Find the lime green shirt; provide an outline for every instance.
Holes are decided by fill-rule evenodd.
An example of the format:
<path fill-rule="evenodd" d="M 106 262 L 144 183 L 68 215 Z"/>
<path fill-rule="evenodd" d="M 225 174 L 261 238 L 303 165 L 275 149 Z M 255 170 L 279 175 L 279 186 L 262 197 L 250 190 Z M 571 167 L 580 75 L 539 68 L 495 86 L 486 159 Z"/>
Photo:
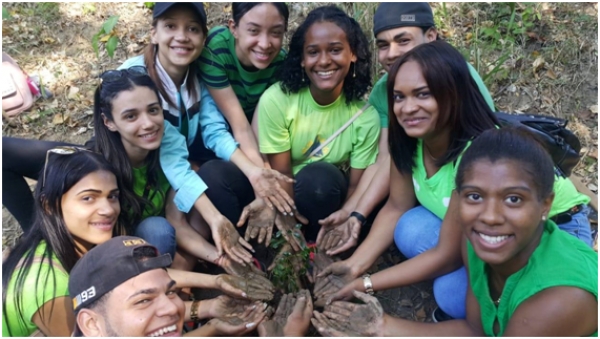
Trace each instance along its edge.
<path fill-rule="evenodd" d="M 433 213 L 439 218 L 443 220 L 448 208 L 452 193 L 455 189 L 455 179 L 458 167 L 462 158 L 462 153 L 456 161 L 448 163 L 443 166 L 433 175 L 427 179 L 427 174 L 423 160 L 423 142 L 420 138 L 417 142 L 417 147 L 414 160 L 415 162 L 415 168 L 413 168 L 413 183 L 415 194 L 419 203 Z M 471 142 L 466 145 L 465 150 L 470 146 Z"/>
<path fill-rule="evenodd" d="M 568 210 L 575 206 L 582 204 L 587 204 L 590 202 L 590 198 L 582 193 L 578 192 L 576 188 L 570 179 L 558 176 L 556 176 L 554 186 L 555 198 L 549 214 L 549 218 Z"/>
<path fill-rule="evenodd" d="M 555 223 L 549 220 L 545 223 L 544 230 L 540 243 L 531 256 L 526 266 L 517 272 L 508 277 L 501 295 L 501 300 L 497 308 L 491 297 L 488 282 L 487 264 L 477 256 L 470 242 L 467 242 L 468 260 L 468 271 L 470 285 L 480 307 L 482 325 L 486 336 L 502 336 L 512 316 L 521 304 L 534 295 L 546 289 L 561 286 L 577 287 L 594 295 L 597 301 L 598 295 L 598 254 L 581 241 L 566 233 L 560 231 Z M 494 334 L 493 327 L 497 318 L 499 326 L 499 333 Z M 598 336 L 596 331 L 592 336 Z"/>
<path fill-rule="evenodd" d="M 415 158 L 415 167 L 413 170 L 413 182 L 416 198 L 422 205 L 441 219 L 445 216 L 455 184 L 456 173 L 462 157 L 462 155 L 454 162 L 448 163 L 441 168 L 432 176 L 428 179 L 423 160 L 423 153 L 422 140 L 418 140 Z M 581 204 L 586 204 L 590 201 L 589 197 L 578 192 L 572 182 L 569 179 L 556 176 L 553 188 L 555 193 L 555 198 L 548 217 L 550 217 L 568 210 L 574 206 Z M 470 141 L 465 149 L 470 145 Z"/>
<path fill-rule="evenodd" d="M 297 93 L 285 94 L 277 82 L 267 90 L 261 98 L 258 110 L 259 136 L 260 153 L 271 154 L 290 151 L 294 176 L 306 165 L 318 161 L 325 161 L 341 168 L 348 164 L 353 169 L 364 169 L 375 162 L 378 150 L 378 142 L 380 130 L 379 120 L 373 106 L 367 109 L 345 130 L 335 139 L 310 159 L 304 158 L 333 134 L 364 106 L 365 102 L 356 100 L 347 105 L 343 94 L 333 103 L 325 106 L 321 106 L 315 102 L 308 87 L 303 88 Z"/>
<path fill-rule="evenodd" d="M 170 187 L 170 185 L 162 170 L 159 171 L 158 178 L 158 190 L 154 187 L 149 187 L 147 184 L 147 165 L 139 168 L 133 168 L 133 189 L 135 194 L 143 198 L 145 192 L 146 194 L 146 199 L 150 200 L 153 206 L 145 206 L 142 215 L 142 219 L 153 216 L 164 216 L 166 195 Z"/>
<path fill-rule="evenodd" d="M 29 336 L 39 328 L 32 322 L 33 317 L 44 304 L 56 298 L 68 296 L 68 283 L 69 275 L 60 264 L 56 256 L 52 254 L 53 271 L 52 272 L 48 258 L 44 258 L 42 262 L 42 256 L 46 248 L 46 244 L 43 240 L 35 250 L 34 261 L 25 279 L 22 288 L 22 293 L 15 299 L 15 288 L 17 279 L 20 269 L 16 269 L 12 274 L 7 291 L 5 309 L 2 315 L 2 333 L 3 337 L 8 336 L 19 336 L 17 337 Z M 18 314 L 17 301 L 19 304 L 22 317 Z"/>
<path fill-rule="evenodd" d="M 376 109 L 380 119 L 381 128 L 388 128 L 389 125 L 388 116 L 387 85 L 388 75 L 387 72 L 375 85 L 372 90 L 369 97 L 369 103 Z M 495 111 L 493 100 L 486 86 L 474 67 L 467 63 L 471 75 L 475 81 L 483 97 L 492 110 Z"/>
<path fill-rule="evenodd" d="M 277 56 L 267 68 L 259 70 L 249 71 L 244 68 L 239 61 L 235 51 L 235 38 L 226 26 L 217 26 L 210 30 L 202 53 L 199 59 L 202 80 L 211 88 L 220 89 L 231 86 L 237 97 L 249 121 L 252 121 L 253 114 L 260 97 L 265 90 L 276 81 L 275 78 L 276 73 L 282 65 L 287 53 L 282 49 Z"/>

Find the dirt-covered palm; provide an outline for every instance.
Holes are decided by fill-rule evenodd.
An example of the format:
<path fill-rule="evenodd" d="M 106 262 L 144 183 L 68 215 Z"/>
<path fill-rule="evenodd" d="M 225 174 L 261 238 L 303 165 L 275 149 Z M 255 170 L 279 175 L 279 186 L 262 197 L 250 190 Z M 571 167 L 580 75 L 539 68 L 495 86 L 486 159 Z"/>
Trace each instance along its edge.
<path fill-rule="evenodd" d="M 260 324 L 258 330 L 260 336 L 272 337 L 293 336 L 304 336 L 308 328 L 313 308 L 312 303 L 312 299 L 308 290 L 301 290 L 295 295 L 292 293 L 283 295 L 280 301 L 276 311 L 272 319 L 264 322 Z"/>
<path fill-rule="evenodd" d="M 263 199 L 270 209 L 275 208 L 282 213 L 292 213 L 296 209 L 294 201 L 283 188 L 280 183 L 281 182 L 293 183 L 295 181 L 275 170 L 263 168 L 248 176 L 252 186 L 257 197 Z"/>
<path fill-rule="evenodd" d="M 262 199 L 258 198 L 244 208 L 241 215 L 240 219 L 237 224 L 238 227 L 242 227 L 247 221 L 248 223 L 244 239 L 247 241 L 251 239 L 258 238 L 258 243 L 260 244 L 264 242 L 266 246 L 269 246 L 272 237 L 272 233 L 275 220 L 276 211 L 268 207 Z"/>
<path fill-rule="evenodd" d="M 266 318 L 266 310 L 257 307 L 253 309 L 249 308 L 245 310 L 243 314 L 235 316 L 230 316 L 214 318 L 209 321 L 208 325 L 213 326 L 216 330 L 218 335 L 239 336 L 243 335 L 252 331 Z"/>
<path fill-rule="evenodd" d="M 354 274 L 350 266 L 343 261 L 339 262 L 335 262 L 333 258 L 322 252 L 317 252 L 314 257 L 313 278 L 315 285 L 313 292 L 316 299 L 315 305 L 319 306 L 323 306 L 326 302 L 328 298 L 337 292 L 347 284 L 355 279 Z"/>
<path fill-rule="evenodd" d="M 274 287 L 271 281 L 266 278 L 266 274 L 258 269 L 253 265 L 248 265 L 244 266 L 232 260 L 226 255 L 219 259 L 219 265 L 229 274 L 235 276 L 240 277 L 260 283 L 266 289 L 270 291 L 274 291 Z"/>
<path fill-rule="evenodd" d="M 324 250 L 329 255 L 335 255 L 347 250 L 357 245 L 361 227 L 361 223 L 356 218 L 352 217 L 339 225 L 325 230 L 325 234 L 320 241 L 317 241 L 317 245 L 320 250 Z"/>
<path fill-rule="evenodd" d="M 252 255 L 247 251 L 249 250 L 253 251 L 252 246 L 242 238 L 239 235 L 235 228 L 228 219 L 223 216 L 221 216 L 215 223 L 210 225 L 218 255 L 222 255 L 224 251 L 230 258 L 240 263 L 248 262 L 249 264 L 252 260 Z"/>
<path fill-rule="evenodd" d="M 262 307 L 263 311 L 266 307 L 266 304 L 256 301 L 252 301 L 245 299 L 241 299 L 233 298 L 225 295 L 221 295 L 211 300 L 210 301 L 210 309 L 209 311 L 210 317 L 216 318 L 223 317 L 233 317 L 240 316 L 250 308 L 252 309 Z"/>
<path fill-rule="evenodd" d="M 306 246 L 306 242 L 304 238 L 300 228 L 296 227 L 299 221 L 302 224 L 307 224 L 308 220 L 297 212 L 295 215 L 284 215 L 281 213 L 277 213 L 275 219 L 275 224 L 285 239 L 292 247 L 295 251 L 299 251 Z"/>
<path fill-rule="evenodd" d="M 354 291 L 353 295 L 365 304 L 359 304 L 343 301 L 338 301 L 334 302 L 330 305 L 326 306 L 323 313 L 314 312 L 313 324 L 322 335 L 327 336 L 375 336 L 379 337 L 383 336 L 383 329 L 384 313 L 381 305 L 377 298 L 361 292 Z"/>
<path fill-rule="evenodd" d="M 229 295 L 236 297 L 240 296 L 239 291 L 243 291 L 242 297 L 252 300 L 271 300 L 273 297 L 273 291 L 274 289 L 272 283 L 266 284 L 265 281 L 267 279 L 262 276 L 254 274 L 248 274 L 243 277 L 226 274 L 222 274 L 217 276 L 216 282 L 219 289 Z"/>

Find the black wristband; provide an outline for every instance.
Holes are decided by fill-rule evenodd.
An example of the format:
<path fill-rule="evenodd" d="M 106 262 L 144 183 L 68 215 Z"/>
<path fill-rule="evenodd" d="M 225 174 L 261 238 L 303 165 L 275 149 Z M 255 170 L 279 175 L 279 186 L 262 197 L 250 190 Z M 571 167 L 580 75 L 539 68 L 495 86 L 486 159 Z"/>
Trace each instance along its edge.
<path fill-rule="evenodd" d="M 356 211 L 353 211 L 350 215 L 350 217 L 354 217 L 359 221 L 361 222 L 361 225 L 364 225 L 367 221 L 366 217 L 362 214 Z"/>

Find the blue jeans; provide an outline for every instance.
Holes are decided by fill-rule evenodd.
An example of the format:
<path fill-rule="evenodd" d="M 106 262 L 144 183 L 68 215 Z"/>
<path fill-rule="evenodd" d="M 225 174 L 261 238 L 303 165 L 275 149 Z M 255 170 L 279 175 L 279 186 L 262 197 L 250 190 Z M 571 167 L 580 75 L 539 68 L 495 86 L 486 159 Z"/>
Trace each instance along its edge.
<path fill-rule="evenodd" d="M 135 231 L 135 236 L 140 237 L 157 248 L 160 254 L 169 253 L 173 260 L 176 250 L 176 245 L 175 230 L 164 217 L 153 216 L 145 219 L 138 225 Z"/>
<path fill-rule="evenodd" d="M 396 245 L 403 255 L 410 259 L 436 246 L 438 242 L 442 221 L 435 215 L 424 207 L 418 206 L 404 213 L 397 223 L 394 233 L 394 239 Z M 455 271 L 439 277 L 434 280 L 433 289 L 436 302 L 441 309 L 447 314 L 456 319 L 464 319 L 466 316 L 466 297 L 468 285 L 468 281 L 467 272 L 464 266 Z"/>
<path fill-rule="evenodd" d="M 572 220 L 569 222 L 557 225 L 560 229 L 572 235 L 581 240 L 585 243 L 591 247 L 593 246 L 593 240 L 591 236 L 591 228 L 590 223 L 588 217 L 590 211 L 588 206 L 584 205 L 583 209 L 579 212 L 573 215 L 572 216 Z"/>

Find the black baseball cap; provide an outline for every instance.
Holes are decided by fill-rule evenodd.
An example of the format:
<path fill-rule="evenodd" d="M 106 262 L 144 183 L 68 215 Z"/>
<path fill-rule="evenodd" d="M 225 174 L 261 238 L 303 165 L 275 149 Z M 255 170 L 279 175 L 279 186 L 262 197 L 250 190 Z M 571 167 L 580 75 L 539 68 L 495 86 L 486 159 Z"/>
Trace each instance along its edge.
<path fill-rule="evenodd" d="M 80 310 L 91 304 L 126 281 L 148 271 L 156 269 L 165 269 L 170 266 L 172 261 L 169 253 L 160 255 L 156 247 L 149 244 L 141 238 L 129 236 L 117 236 L 108 241 L 93 248 L 79 259 L 71 271 L 69 278 L 69 293 L 72 300 L 75 315 Z M 142 261 L 134 257 L 135 250 L 144 247 L 149 248 L 156 254 L 150 258 L 146 256 Z M 76 324 L 75 335 L 82 335 Z"/>
<path fill-rule="evenodd" d="M 200 17 L 203 23 L 206 24 L 207 22 L 207 16 L 202 2 L 156 2 L 153 9 L 153 18 L 155 19 L 159 17 L 169 10 L 173 5 L 180 4 L 185 4 L 189 5 L 195 9 Z"/>
<path fill-rule="evenodd" d="M 400 27 L 431 27 L 435 26 L 432 8 L 427 2 L 409 2 L 391 3 L 385 2 L 380 4 L 375 13 L 374 18 L 374 26 L 373 30 L 375 36 L 382 31 Z"/>

